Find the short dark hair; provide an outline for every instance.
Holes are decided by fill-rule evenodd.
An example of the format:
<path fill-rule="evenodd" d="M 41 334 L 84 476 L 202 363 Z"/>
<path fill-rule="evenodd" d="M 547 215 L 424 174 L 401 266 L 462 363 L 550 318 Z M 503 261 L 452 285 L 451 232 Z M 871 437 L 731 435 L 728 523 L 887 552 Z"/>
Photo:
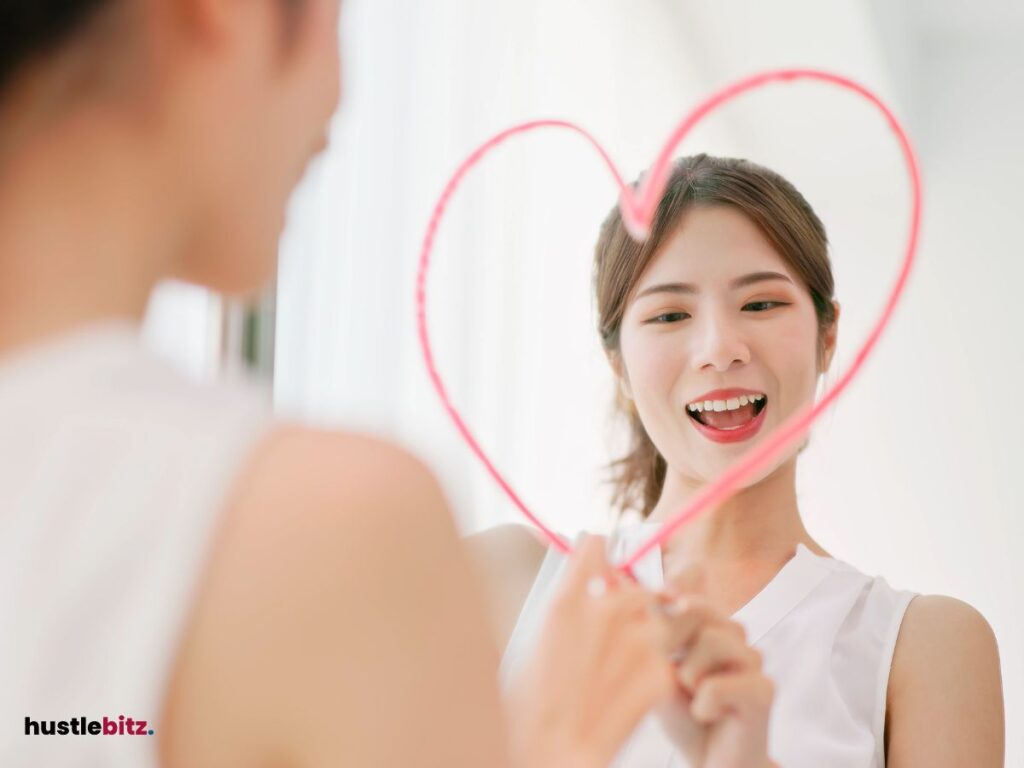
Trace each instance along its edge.
<path fill-rule="evenodd" d="M 6 90 L 15 76 L 30 60 L 43 56 L 56 50 L 92 19 L 102 8 L 116 0 L 0 0 L 0 93 Z"/>

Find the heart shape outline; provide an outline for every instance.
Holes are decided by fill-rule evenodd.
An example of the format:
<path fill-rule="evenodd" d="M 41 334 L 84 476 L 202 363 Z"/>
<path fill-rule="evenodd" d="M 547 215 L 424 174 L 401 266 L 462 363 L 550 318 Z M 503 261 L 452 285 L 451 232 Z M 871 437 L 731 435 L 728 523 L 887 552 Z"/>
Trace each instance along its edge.
<path fill-rule="evenodd" d="M 647 173 L 642 178 L 636 195 L 627 185 L 605 149 L 589 132 L 572 122 L 555 119 L 541 119 L 518 124 L 499 132 L 473 150 L 459 165 L 445 185 L 434 206 L 421 246 L 416 282 L 416 308 L 419 342 L 430 380 L 445 409 L 464 441 L 516 507 L 562 554 L 571 554 L 572 546 L 535 516 L 488 457 L 450 398 L 435 364 L 426 318 L 427 304 L 426 282 L 435 238 L 448 203 L 466 174 L 493 149 L 514 136 L 542 128 L 560 128 L 575 132 L 591 144 L 607 167 L 620 191 L 619 205 L 626 230 L 636 241 L 644 241 L 668 180 L 672 156 L 687 134 L 711 112 L 742 94 L 774 82 L 819 81 L 852 92 L 866 99 L 884 116 L 895 135 L 903 155 L 911 187 L 910 225 L 902 263 L 883 310 L 856 353 L 854 361 L 816 403 L 811 403 L 797 410 L 756 446 L 745 453 L 720 475 L 704 486 L 685 507 L 665 522 L 618 567 L 629 575 L 633 565 L 704 509 L 726 498 L 741 483 L 801 439 L 804 432 L 845 389 L 855 377 L 886 327 L 903 292 L 916 257 L 920 227 L 922 202 L 921 179 L 916 157 L 906 132 L 885 102 L 864 86 L 845 76 L 815 69 L 780 69 L 756 73 L 719 89 L 696 106 L 679 121 Z"/>

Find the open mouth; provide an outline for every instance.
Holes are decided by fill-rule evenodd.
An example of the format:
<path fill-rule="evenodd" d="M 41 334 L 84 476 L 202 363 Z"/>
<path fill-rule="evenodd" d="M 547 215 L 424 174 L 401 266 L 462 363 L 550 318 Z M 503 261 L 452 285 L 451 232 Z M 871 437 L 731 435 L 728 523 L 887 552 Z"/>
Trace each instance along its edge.
<path fill-rule="evenodd" d="M 724 431 L 739 430 L 749 425 L 763 411 L 767 404 L 767 396 L 761 395 L 743 396 L 726 400 L 704 401 L 687 405 L 687 414 L 690 418 L 707 427 Z"/>

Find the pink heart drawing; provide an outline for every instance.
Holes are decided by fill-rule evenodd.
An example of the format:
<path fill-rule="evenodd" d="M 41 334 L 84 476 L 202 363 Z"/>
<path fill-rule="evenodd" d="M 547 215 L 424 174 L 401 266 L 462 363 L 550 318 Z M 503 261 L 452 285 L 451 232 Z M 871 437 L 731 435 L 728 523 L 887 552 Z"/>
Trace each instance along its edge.
<path fill-rule="evenodd" d="M 422 243 L 417 278 L 416 297 L 419 340 L 427 370 L 438 396 L 463 439 L 523 515 L 548 538 L 554 547 L 567 554 L 571 552 L 571 546 L 532 513 L 483 450 L 449 396 L 435 364 L 426 321 L 427 301 L 427 277 L 436 234 L 448 203 L 466 174 L 493 149 L 511 137 L 541 128 L 562 128 L 580 135 L 593 146 L 611 174 L 620 191 L 619 204 L 626 229 L 638 241 L 645 239 L 667 182 L 673 153 L 691 129 L 711 112 L 740 95 L 777 81 L 815 80 L 860 95 L 880 111 L 895 134 L 905 161 L 912 192 L 910 228 L 903 263 L 883 310 L 857 352 L 854 361 L 817 403 L 811 403 L 791 416 L 694 497 L 687 506 L 669 519 L 618 567 L 630 574 L 632 566 L 654 547 L 662 543 L 680 527 L 710 506 L 723 500 L 747 478 L 787 450 L 841 393 L 855 377 L 888 323 L 903 292 L 915 258 L 921 218 L 921 183 L 916 158 L 906 133 L 888 107 L 867 88 L 843 76 L 811 69 L 785 69 L 757 73 L 720 89 L 697 106 L 678 123 L 634 195 L 600 143 L 584 129 L 568 121 L 549 119 L 530 121 L 503 130 L 475 149 L 456 169 L 436 202 Z"/>

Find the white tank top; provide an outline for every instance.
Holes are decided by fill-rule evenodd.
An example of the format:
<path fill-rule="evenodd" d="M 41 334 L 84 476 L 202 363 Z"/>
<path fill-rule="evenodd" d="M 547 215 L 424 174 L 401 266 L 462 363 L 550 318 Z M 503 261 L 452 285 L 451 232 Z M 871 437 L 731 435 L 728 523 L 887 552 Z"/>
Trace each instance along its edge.
<path fill-rule="evenodd" d="M 246 381 L 209 387 L 190 383 L 145 349 L 135 325 L 111 322 L 93 325 L 0 358 L 0 764 L 6 768 L 57 766 L 64 768 L 152 768 L 157 765 L 156 732 L 174 658 L 231 483 L 246 455 L 271 423 L 269 393 Z M 89 721 L 121 731 L 121 716 L 133 719 L 132 735 L 88 735 Z M 73 735 L 84 723 L 87 735 Z"/>
<path fill-rule="evenodd" d="M 769 723 L 769 752 L 774 761 L 786 768 L 880 768 L 884 765 L 884 730 L 887 683 L 894 647 L 904 611 L 915 593 L 894 590 L 880 577 L 868 577 L 843 561 L 816 555 L 800 543 L 795 554 L 757 595 L 732 616 L 746 629 L 748 641 L 763 654 L 765 672 L 775 682 L 775 697 Z M 542 621 L 567 559 L 552 549 L 545 558 L 506 648 L 500 669 L 506 685 L 526 659 L 538 637 Z M 690 764 L 672 746 L 653 714 L 640 723 L 612 764 L 616 768 L 686 768 Z M 660 548 L 655 548 L 634 567 L 638 581 L 654 590 L 664 585 Z M 621 530 L 610 558 L 619 562 L 658 526 L 645 523 Z"/>

